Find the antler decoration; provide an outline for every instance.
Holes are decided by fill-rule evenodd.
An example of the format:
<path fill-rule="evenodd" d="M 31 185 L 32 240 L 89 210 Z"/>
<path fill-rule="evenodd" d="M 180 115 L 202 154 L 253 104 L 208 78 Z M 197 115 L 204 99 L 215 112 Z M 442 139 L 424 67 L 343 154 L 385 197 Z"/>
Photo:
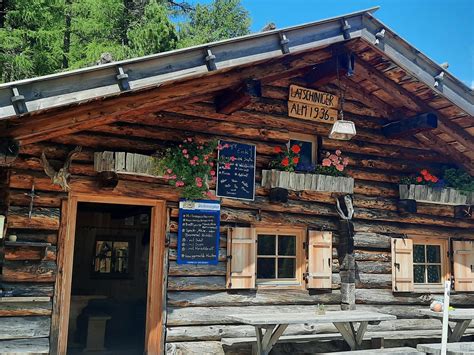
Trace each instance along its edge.
<path fill-rule="evenodd" d="M 43 165 L 44 170 L 47 175 L 51 178 L 52 183 L 60 186 L 65 192 L 69 191 L 70 187 L 68 183 L 70 176 L 71 175 L 69 171 L 70 166 L 74 157 L 77 153 L 81 152 L 82 148 L 78 146 L 69 152 L 67 157 L 64 163 L 63 167 L 56 171 L 48 161 L 44 151 L 42 153 L 41 158 Z"/>

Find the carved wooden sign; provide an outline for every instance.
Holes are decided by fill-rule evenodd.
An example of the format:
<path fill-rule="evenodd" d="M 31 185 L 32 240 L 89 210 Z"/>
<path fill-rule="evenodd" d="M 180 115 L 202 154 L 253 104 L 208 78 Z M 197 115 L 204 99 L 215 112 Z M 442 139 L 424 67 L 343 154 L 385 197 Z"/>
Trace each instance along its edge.
<path fill-rule="evenodd" d="M 288 114 L 291 117 L 315 121 L 333 124 L 337 119 L 337 115 L 338 113 L 337 108 L 339 104 L 339 98 L 332 94 L 323 92 L 294 85 L 290 85 L 289 91 Z"/>

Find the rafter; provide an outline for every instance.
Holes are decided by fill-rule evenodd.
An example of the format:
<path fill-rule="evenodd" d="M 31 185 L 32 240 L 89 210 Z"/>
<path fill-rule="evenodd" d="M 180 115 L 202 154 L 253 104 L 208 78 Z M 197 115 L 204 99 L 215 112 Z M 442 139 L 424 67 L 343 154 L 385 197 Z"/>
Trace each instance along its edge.
<path fill-rule="evenodd" d="M 432 112 L 436 110 L 412 93 L 405 89 L 400 85 L 384 76 L 384 75 L 369 65 L 360 58 L 356 58 L 357 73 L 372 81 L 376 85 L 390 93 L 397 100 L 405 102 L 405 106 L 411 110 L 419 113 L 426 112 Z M 439 117 L 438 128 L 450 136 L 468 149 L 474 150 L 474 137 L 452 122 L 444 115 L 437 111 L 438 119 Z M 443 141 L 443 143 L 447 145 L 447 143 Z"/>

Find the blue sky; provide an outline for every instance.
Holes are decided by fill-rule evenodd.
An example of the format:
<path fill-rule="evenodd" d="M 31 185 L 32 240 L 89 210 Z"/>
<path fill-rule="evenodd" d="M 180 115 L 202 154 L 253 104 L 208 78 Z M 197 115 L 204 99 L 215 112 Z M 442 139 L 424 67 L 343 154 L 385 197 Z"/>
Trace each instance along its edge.
<path fill-rule="evenodd" d="M 474 0 L 242 0 L 242 4 L 250 13 L 252 20 L 252 31 L 260 31 L 268 22 L 273 22 L 280 28 L 340 15 L 376 6 L 381 7 L 374 15 L 407 41 L 433 60 L 438 63 L 448 62 L 450 72 L 470 87 L 474 87 Z"/>

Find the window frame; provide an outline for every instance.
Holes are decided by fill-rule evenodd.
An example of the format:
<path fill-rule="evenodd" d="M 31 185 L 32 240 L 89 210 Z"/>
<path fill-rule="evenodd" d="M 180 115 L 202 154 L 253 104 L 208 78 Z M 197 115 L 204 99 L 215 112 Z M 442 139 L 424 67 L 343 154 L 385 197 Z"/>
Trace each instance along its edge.
<path fill-rule="evenodd" d="M 306 287 L 303 273 L 304 273 L 306 260 L 305 255 L 306 228 L 302 227 L 264 227 L 254 226 L 255 234 L 255 241 L 256 245 L 255 260 L 255 285 L 257 289 L 272 289 L 276 288 L 283 289 L 305 289 Z M 293 280 L 284 279 L 278 280 L 279 279 L 273 280 L 258 279 L 257 276 L 258 244 L 258 235 L 272 235 L 276 236 L 281 235 L 294 235 L 296 238 L 296 264 L 295 279 Z"/>
<path fill-rule="evenodd" d="M 290 133 L 289 135 L 289 139 L 287 145 L 289 149 L 291 145 L 291 140 L 297 140 L 307 142 L 311 142 L 312 144 L 312 155 L 311 164 L 312 164 L 316 165 L 318 160 L 318 138 L 316 135 L 301 133 Z"/>
<path fill-rule="evenodd" d="M 448 255 L 449 249 L 449 240 L 443 238 L 420 236 L 411 236 L 409 237 L 413 242 L 413 256 L 412 260 L 413 266 L 413 271 L 415 264 L 421 264 L 419 263 L 415 263 L 413 259 L 414 257 L 414 253 L 415 245 L 436 245 L 440 246 L 441 281 L 439 284 L 431 283 L 415 283 L 415 279 L 413 274 L 413 291 L 422 293 L 431 292 L 444 292 L 444 282 L 449 278 L 450 270 L 450 260 Z M 427 265 L 430 264 L 426 262 L 423 264 Z"/>
<path fill-rule="evenodd" d="M 94 241 L 93 247 L 91 268 L 90 275 L 90 279 L 134 279 L 135 266 L 136 238 L 129 237 L 125 236 L 119 236 L 97 235 Z M 95 270 L 95 265 L 97 256 L 96 251 L 97 242 L 110 242 L 114 243 L 119 242 L 127 242 L 128 244 L 129 255 L 128 256 L 128 273 L 118 273 L 114 272 L 106 273 L 102 273 Z M 111 255 L 111 262 L 113 258 Z"/>

